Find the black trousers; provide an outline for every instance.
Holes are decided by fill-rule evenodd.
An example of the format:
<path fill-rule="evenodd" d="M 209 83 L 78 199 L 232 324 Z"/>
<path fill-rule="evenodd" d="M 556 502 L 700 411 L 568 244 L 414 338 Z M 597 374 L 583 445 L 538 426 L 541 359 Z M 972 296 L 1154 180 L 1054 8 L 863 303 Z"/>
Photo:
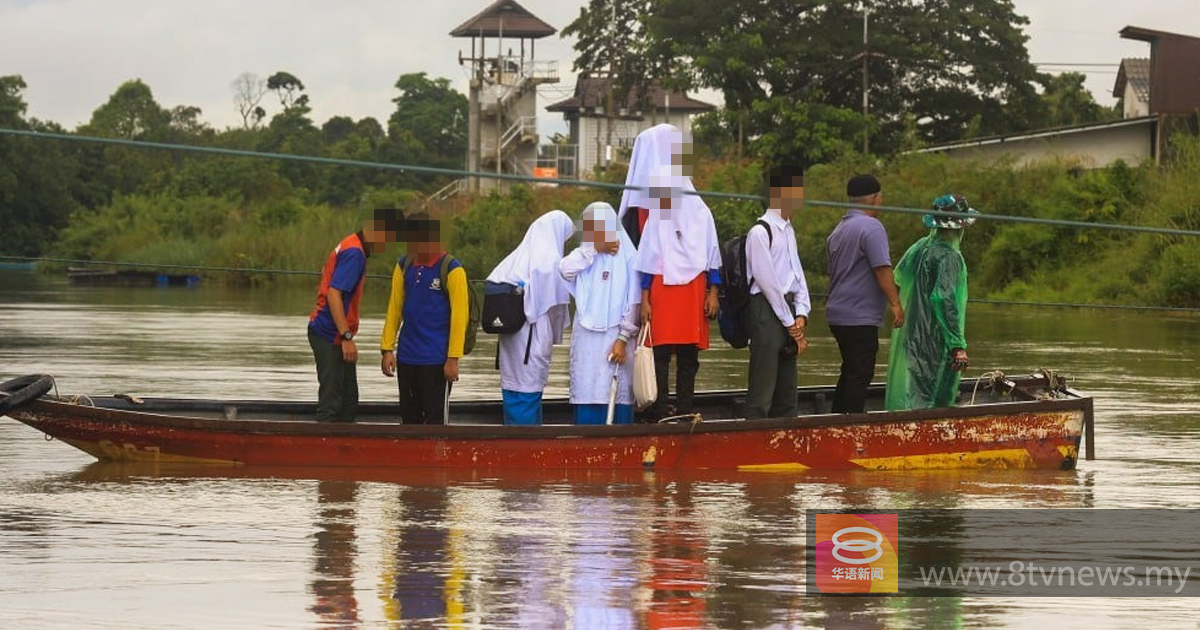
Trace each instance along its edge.
<path fill-rule="evenodd" d="M 448 392 L 443 365 L 419 366 L 397 363 L 396 374 L 399 390 L 399 403 L 403 424 L 425 424 L 436 425 L 445 424 L 444 403 Z"/>
<path fill-rule="evenodd" d="M 873 377 L 879 344 L 879 329 L 875 326 L 829 326 L 837 342 L 842 359 L 841 372 L 832 404 L 832 413 L 861 413 L 865 411 L 868 388 Z"/>
<path fill-rule="evenodd" d="M 355 364 L 344 362 L 341 348 L 317 334 L 310 328 L 308 332 L 308 337 L 315 361 L 319 385 L 316 419 L 322 422 L 353 422 L 356 416 L 359 396 Z"/>
<path fill-rule="evenodd" d="M 658 397 L 648 412 L 651 417 L 665 417 L 668 413 L 668 395 L 669 371 L 672 354 L 677 357 L 675 414 L 688 414 L 694 412 L 694 401 L 695 381 L 699 366 L 699 347 L 695 345 L 661 345 L 653 347 Z"/>

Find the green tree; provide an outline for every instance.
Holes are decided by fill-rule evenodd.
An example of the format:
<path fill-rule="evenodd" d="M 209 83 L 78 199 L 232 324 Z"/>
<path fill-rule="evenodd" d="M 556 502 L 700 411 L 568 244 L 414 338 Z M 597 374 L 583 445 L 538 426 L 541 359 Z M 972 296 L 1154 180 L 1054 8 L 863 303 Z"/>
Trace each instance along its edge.
<path fill-rule="evenodd" d="M 198 138 L 212 135 L 212 129 L 201 119 L 202 111 L 200 107 L 181 105 L 175 107 L 170 110 L 169 128 L 173 137 L 178 138 Z"/>
<path fill-rule="evenodd" d="M 70 215 L 77 207 L 71 188 L 75 181 L 75 162 L 65 156 L 59 143 L 31 138 L 0 136 L 0 227 L 5 237 L 0 239 L 0 253 L 31 256 L 43 254 L 52 243 Z M 0 127 L 62 133 L 62 128 L 24 118 L 27 106 L 22 94 L 26 84 L 20 75 L 0 76 Z"/>
<path fill-rule="evenodd" d="M 356 123 L 352 118 L 345 116 L 335 116 L 326 121 L 321 128 L 324 142 L 331 145 L 343 141 L 354 133 L 356 129 Z"/>
<path fill-rule="evenodd" d="M 284 110 L 288 110 L 298 106 L 307 107 L 308 98 L 303 93 L 306 87 L 297 77 L 286 71 L 278 71 L 267 78 L 266 86 L 267 90 L 275 92 Z"/>
<path fill-rule="evenodd" d="M 22 92 L 27 86 L 23 79 L 20 75 L 10 75 L 8 76 L 0 76 L 0 127 L 15 129 L 21 129 L 26 127 L 23 118 L 27 108 L 22 96 Z"/>
<path fill-rule="evenodd" d="M 464 164 L 467 147 L 468 99 L 452 87 L 447 78 L 430 79 L 422 72 L 401 75 L 394 86 L 400 93 L 393 101 L 396 107 L 388 121 L 388 141 L 383 155 L 389 161 L 447 168 L 459 168 Z"/>
<path fill-rule="evenodd" d="M 124 82 L 106 102 L 95 110 L 85 129 L 87 133 L 110 137 L 129 139 L 156 140 L 162 138 L 171 123 L 171 112 L 163 108 L 155 99 L 149 86 L 139 79 Z"/>
<path fill-rule="evenodd" d="M 90 145 L 77 148 L 81 167 L 80 174 L 84 188 L 89 191 L 85 196 L 95 205 L 107 203 L 114 193 L 130 194 L 163 184 L 172 166 L 162 153 L 127 147 Z M 89 121 L 78 130 L 80 134 L 129 140 L 162 141 L 171 140 L 172 113 L 157 103 L 150 87 L 138 78 L 121 84 L 105 102 L 95 109 Z"/>
<path fill-rule="evenodd" d="M 325 147 L 321 133 L 310 116 L 311 109 L 304 85 L 298 78 L 288 72 L 280 71 L 271 75 L 267 80 L 267 89 L 276 93 L 283 109 L 272 118 L 260 137 L 258 149 L 266 152 L 318 156 L 323 155 Z M 278 172 L 297 188 L 320 189 L 320 182 L 327 180 L 327 170 L 312 164 L 288 161 L 278 165 Z"/>
<path fill-rule="evenodd" d="M 862 3 L 815 0 L 658 0 L 638 17 L 642 27 L 630 30 L 630 39 L 615 43 L 637 53 L 642 67 L 670 67 L 669 79 L 681 87 L 719 89 L 731 114 L 721 126 L 728 132 L 736 121 L 745 137 L 752 138 L 771 131 L 782 120 L 802 118 L 812 127 L 830 132 L 819 144 L 830 145 L 834 136 L 853 143 L 867 121 L 855 121 L 846 114 L 862 109 Z M 1022 28 L 1028 21 L 1014 11 L 1011 0 L 871 0 L 868 72 L 871 96 L 871 149 L 888 154 L 905 142 L 915 129 L 921 141 L 931 143 L 960 139 L 978 118 L 978 133 L 999 133 L 1028 128 L 1039 104 L 1035 84 L 1039 76 L 1028 57 Z M 603 30 L 593 33 L 580 29 L 576 50 L 592 61 L 604 56 L 594 51 L 610 45 Z M 802 156 L 811 161 L 821 158 L 799 142 L 767 157 Z M 783 113 L 790 103 L 809 110 L 799 114 Z M 593 11 L 610 0 L 597 0 L 588 7 Z M 766 107 L 760 103 L 781 99 Z"/>
<path fill-rule="evenodd" d="M 630 92 L 647 96 L 651 93 L 647 88 L 654 82 L 669 77 L 673 64 L 671 58 L 651 55 L 648 49 L 650 41 L 646 36 L 645 23 L 654 8 L 654 0 L 590 0 L 588 4 L 581 8 L 579 16 L 561 31 L 561 37 L 576 37 L 575 49 L 577 54 L 572 67 L 581 75 L 614 76 L 614 97 L 622 103 Z"/>
<path fill-rule="evenodd" d="M 1045 109 L 1043 126 L 1050 127 L 1066 126 L 1107 121 L 1116 118 L 1118 113 L 1113 109 L 1102 106 L 1096 102 L 1093 95 L 1084 85 L 1087 78 L 1085 74 L 1076 72 L 1068 72 L 1044 77 L 1041 83 L 1043 88 L 1041 100 Z"/>

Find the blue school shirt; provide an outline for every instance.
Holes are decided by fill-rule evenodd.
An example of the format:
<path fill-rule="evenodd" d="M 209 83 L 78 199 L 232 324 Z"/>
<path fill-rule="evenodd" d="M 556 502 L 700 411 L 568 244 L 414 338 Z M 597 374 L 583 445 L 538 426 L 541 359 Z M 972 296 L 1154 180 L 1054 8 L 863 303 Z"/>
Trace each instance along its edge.
<path fill-rule="evenodd" d="M 407 365 L 429 366 L 446 364 L 448 355 L 451 309 L 447 288 L 442 286 L 441 275 L 442 258 L 427 267 L 414 262 L 405 274 L 404 285 L 403 324 L 400 330 L 396 353 L 397 361 Z M 463 267 L 458 260 L 452 260 L 447 275 Z"/>

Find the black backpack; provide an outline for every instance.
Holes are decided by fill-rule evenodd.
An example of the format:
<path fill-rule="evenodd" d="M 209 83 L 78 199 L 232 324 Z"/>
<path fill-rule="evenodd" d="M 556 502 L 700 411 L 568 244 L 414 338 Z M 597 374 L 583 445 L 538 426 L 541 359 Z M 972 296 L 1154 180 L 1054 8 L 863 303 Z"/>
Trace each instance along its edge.
<path fill-rule="evenodd" d="M 477 333 L 481 318 L 481 298 L 477 287 L 468 282 L 468 321 L 464 341 L 464 354 L 470 354 L 476 345 Z M 446 253 L 442 259 L 440 266 L 440 277 L 442 287 L 447 287 L 450 265 L 457 259 Z M 403 276 L 406 276 L 407 272 L 412 265 L 412 260 L 406 255 L 398 259 L 397 263 Z M 449 300 L 448 287 L 445 294 Z"/>
<path fill-rule="evenodd" d="M 745 311 L 750 299 L 750 291 L 753 281 L 747 279 L 747 262 L 746 249 L 747 233 L 727 240 L 721 247 L 722 268 L 721 273 L 721 285 L 719 291 L 719 311 L 718 322 L 722 338 L 734 348 L 739 349 L 749 346 L 749 333 L 745 318 Z M 751 229 L 760 225 L 767 231 L 769 247 L 773 245 L 773 235 L 769 225 L 760 218 Z"/>
<path fill-rule="evenodd" d="M 517 332 L 526 322 L 524 307 L 524 287 L 508 283 L 486 281 L 484 289 L 482 315 L 482 326 L 485 332 L 492 334 L 511 334 Z"/>

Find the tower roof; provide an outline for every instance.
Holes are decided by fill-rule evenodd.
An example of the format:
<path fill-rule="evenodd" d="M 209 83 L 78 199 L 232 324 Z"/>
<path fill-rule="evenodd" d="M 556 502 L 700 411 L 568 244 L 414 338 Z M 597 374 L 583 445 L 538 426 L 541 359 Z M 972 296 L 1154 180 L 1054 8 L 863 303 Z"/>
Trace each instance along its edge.
<path fill-rule="evenodd" d="M 536 39 L 555 34 L 557 30 L 527 10 L 514 0 L 497 0 L 482 11 L 466 21 L 450 32 L 452 37 L 506 37 Z"/>

